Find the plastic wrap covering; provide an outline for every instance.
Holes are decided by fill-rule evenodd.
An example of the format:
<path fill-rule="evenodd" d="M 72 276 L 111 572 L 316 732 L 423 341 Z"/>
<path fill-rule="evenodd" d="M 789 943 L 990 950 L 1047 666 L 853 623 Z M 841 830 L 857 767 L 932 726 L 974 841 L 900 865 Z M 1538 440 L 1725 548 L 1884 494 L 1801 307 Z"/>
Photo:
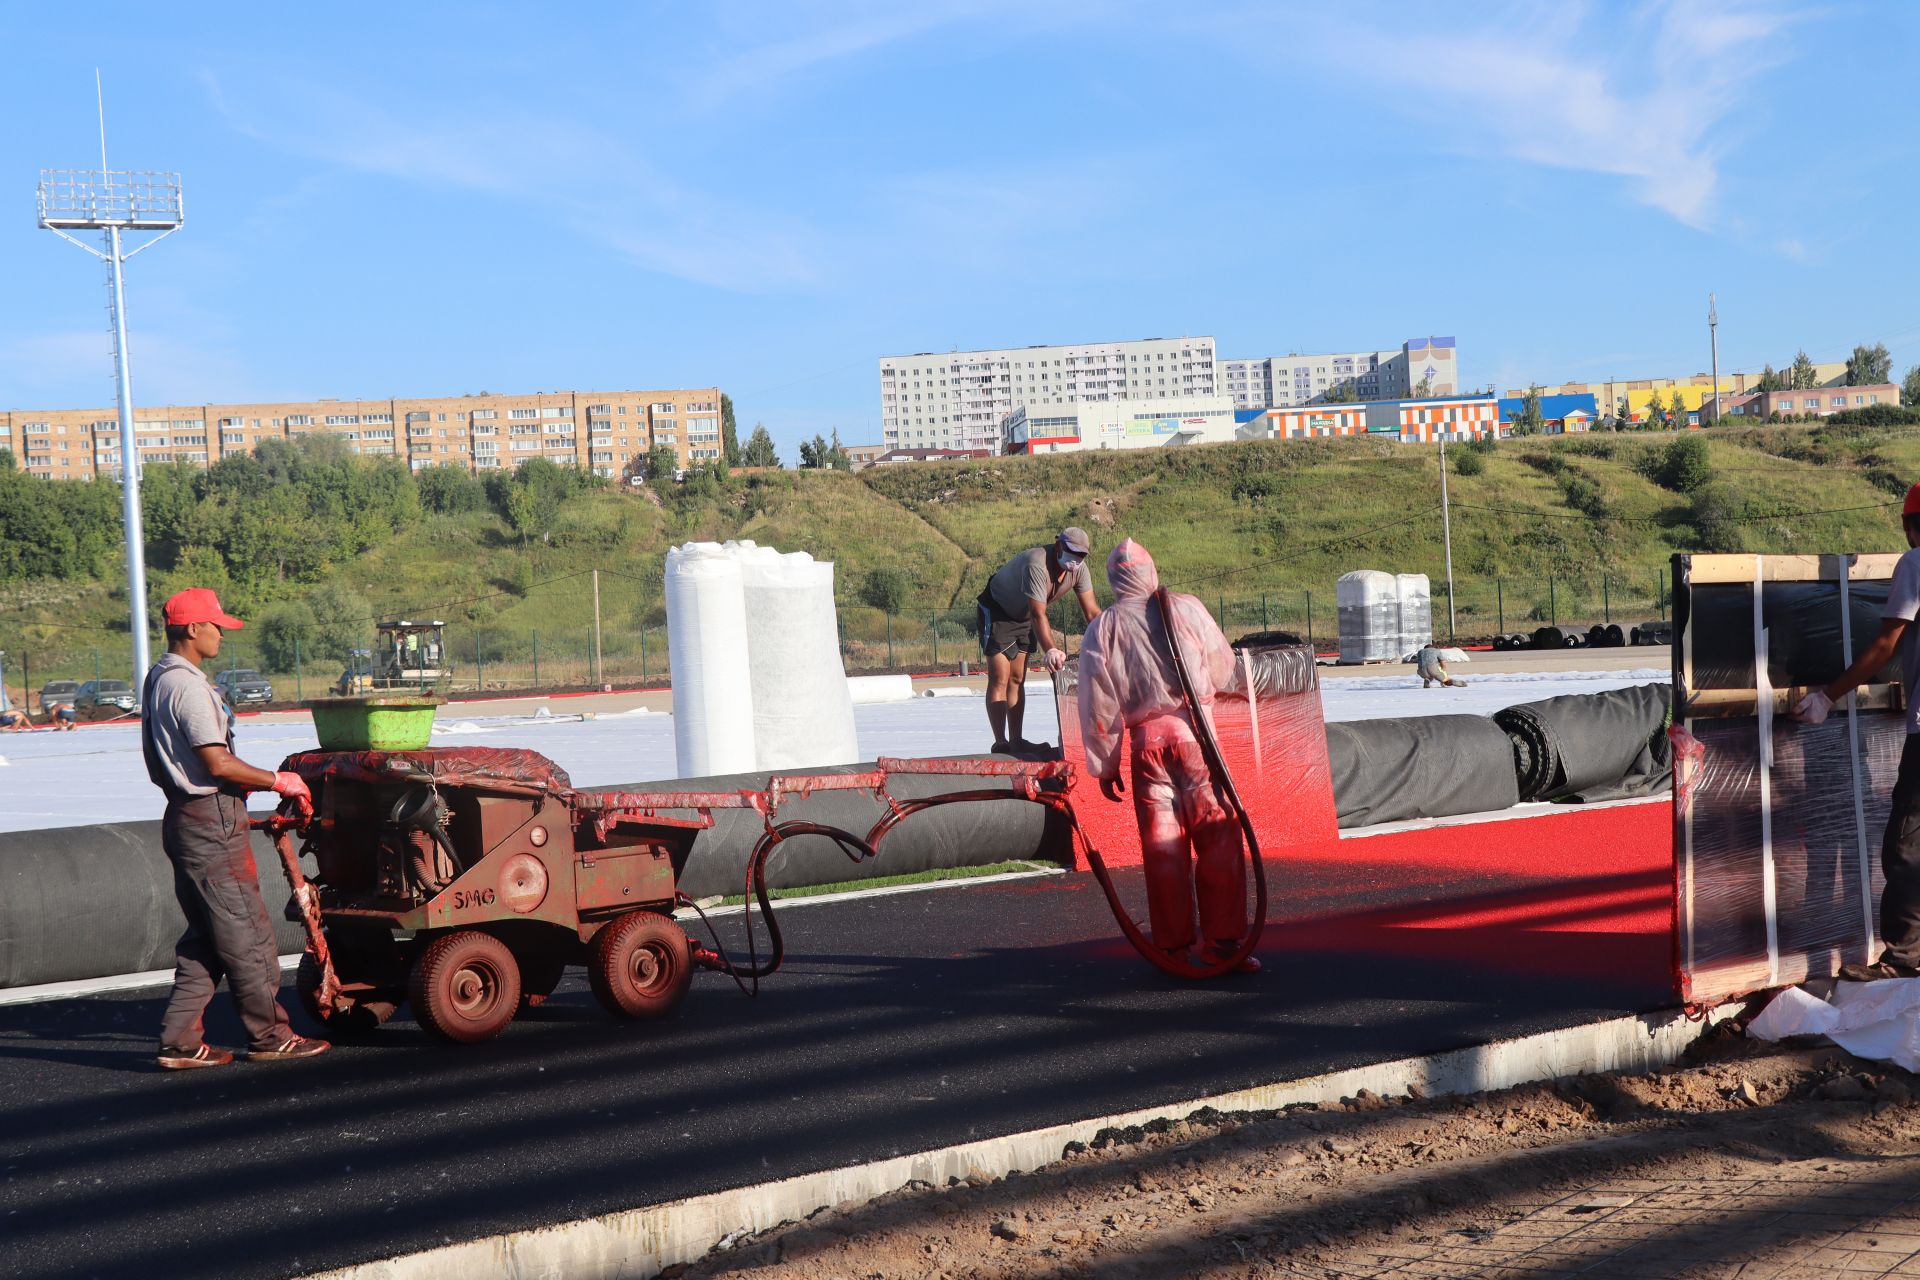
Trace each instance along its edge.
<path fill-rule="evenodd" d="M 1358 570 L 1343 575 L 1337 580 L 1336 594 L 1339 636 L 1339 659 L 1341 663 L 1392 662 L 1401 659 L 1401 622 L 1397 583 L 1393 575 L 1373 570 Z"/>
<path fill-rule="evenodd" d="M 847 764 L 859 759 L 851 697 L 839 650 L 832 563 L 817 561 L 805 552 L 782 554 L 773 549 L 746 543 L 728 546 L 741 568 L 745 608 L 745 641 L 750 673 L 755 769 L 768 770 Z"/>
<path fill-rule="evenodd" d="M 755 766 L 754 713 L 748 658 L 746 609 L 742 573 L 738 561 L 717 543 L 691 543 L 669 550 L 664 568 L 677 771 L 684 777 L 751 770 Z"/>
<path fill-rule="evenodd" d="M 1409 819 L 1485 812 L 1509 808 L 1520 800 L 1508 736 L 1491 720 L 1477 715 L 1444 715 L 1328 724 L 1326 735 L 1338 825 L 1343 829 Z"/>
<path fill-rule="evenodd" d="M 1493 721 L 1511 738 L 1514 770 L 1521 800 L 1576 800 L 1589 802 L 1656 794 L 1671 789 L 1671 752 L 1666 732 L 1671 704 L 1671 688 L 1662 684 L 1648 684 L 1591 694 L 1567 695 L 1495 711 Z"/>
<path fill-rule="evenodd" d="M 1702 1005 L 1760 989 L 1835 975 L 1841 965 L 1867 960 L 1878 952 L 1879 851 L 1905 734 L 1891 670 L 1862 689 L 1852 711 L 1844 700 L 1821 726 L 1793 721 L 1788 710 L 1804 688 L 1829 682 L 1877 633 L 1893 556 L 1704 556 L 1675 557 L 1676 817 L 1677 960 L 1682 994 Z"/>
<path fill-rule="evenodd" d="M 1269 858 L 1285 847 L 1337 837 L 1320 692 L 1311 652 L 1303 646 L 1240 651 L 1238 678 L 1218 693 L 1212 707 L 1216 737 Z M 1131 797 L 1116 805 L 1083 781 L 1074 794 L 1076 812 L 1084 829 L 1110 866 L 1139 865 L 1141 854 Z M 1054 680 L 1065 758 L 1084 771 L 1086 754 L 1080 737 L 1076 657 Z"/>
<path fill-rule="evenodd" d="M 1433 635 L 1430 580 L 1426 574 L 1403 573 L 1396 575 L 1396 589 L 1398 601 L 1400 634 L 1399 646 L 1401 659 L 1411 661 L 1420 649 L 1432 642 Z"/>

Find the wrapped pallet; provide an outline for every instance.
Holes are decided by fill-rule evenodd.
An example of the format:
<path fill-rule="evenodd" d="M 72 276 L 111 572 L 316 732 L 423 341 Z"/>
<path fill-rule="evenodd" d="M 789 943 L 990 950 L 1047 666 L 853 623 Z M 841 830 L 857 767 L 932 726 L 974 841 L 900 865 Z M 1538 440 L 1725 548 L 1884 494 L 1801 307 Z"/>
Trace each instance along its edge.
<path fill-rule="evenodd" d="M 1422 648 L 1432 642 L 1433 636 L 1430 580 L 1427 574 L 1401 573 L 1395 577 L 1399 616 L 1399 656 L 1404 660 L 1412 660 Z"/>
<path fill-rule="evenodd" d="M 745 602 L 746 648 L 750 673 L 755 768 L 762 770 L 821 767 L 851 763 L 860 759 L 855 732 L 853 705 L 839 649 L 833 565 L 801 552 L 782 554 L 772 548 L 743 543 L 728 545 L 742 570 Z"/>
<path fill-rule="evenodd" d="M 1336 592 L 1339 638 L 1339 661 L 1344 664 L 1398 661 L 1401 656 L 1402 629 L 1397 583 L 1393 575 L 1378 571 L 1358 570 L 1343 575 L 1338 579 Z"/>
<path fill-rule="evenodd" d="M 664 568 L 677 771 L 683 777 L 752 771 L 755 766 L 754 710 L 747 641 L 747 623 L 743 576 L 739 560 L 719 543 L 697 542 L 670 549 Z"/>

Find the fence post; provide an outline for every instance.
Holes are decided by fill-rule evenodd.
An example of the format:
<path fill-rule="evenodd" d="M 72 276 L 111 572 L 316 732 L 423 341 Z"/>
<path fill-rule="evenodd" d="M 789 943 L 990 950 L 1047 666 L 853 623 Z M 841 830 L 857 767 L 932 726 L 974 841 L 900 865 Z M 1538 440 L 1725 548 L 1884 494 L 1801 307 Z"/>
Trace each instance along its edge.
<path fill-rule="evenodd" d="M 930 619 L 930 628 L 932 644 L 932 665 L 937 671 L 939 667 L 938 644 L 938 618 Z"/>
<path fill-rule="evenodd" d="M 304 700 L 302 677 L 302 667 L 298 633 L 293 636 L 294 654 L 294 660 L 296 680 L 296 700 Z"/>
<path fill-rule="evenodd" d="M 94 678 L 96 685 L 100 678 L 100 673 L 99 652 L 96 647 L 93 651 L 93 662 Z"/>
<path fill-rule="evenodd" d="M 1608 575 L 1603 572 L 1603 622 L 1611 623 L 1610 608 L 1610 583 Z"/>
<path fill-rule="evenodd" d="M 476 693 L 484 693 L 484 669 L 481 651 L 481 639 L 476 628 L 475 643 L 476 675 Z"/>
<path fill-rule="evenodd" d="M 1657 568 L 1657 582 L 1656 601 L 1661 621 L 1666 620 L 1666 598 L 1664 568 Z"/>
<path fill-rule="evenodd" d="M 640 631 L 642 674 L 642 685 L 649 683 L 647 633 L 647 629 L 643 626 Z"/>
<path fill-rule="evenodd" d="M 1223 591 L 1218 594 L 1219 612 L 1219 621 L 1223 631 L 1227 625 L 1224 597 Z"/>
<path fill-rule="evenodd" d="M 885 615 L 886 625 L 887 663 L 889 670 L 895 666 L 895 659 L 893 642 L 892 625 L 893 615 L 888 611 Z"/>
<path fill-rule="evenodd" d="M 1497 627 L 1500 634 L 1505 634 L 1504 615 L 1503 584 L 1501 579 L 1496 578 Z"/>
<path fill-rule="evenodd" d="M 1555 578 L 1550 573 L 1549 578 L 1550 602 L 1550 625 L 1557 626 L 1557 592 Z"/>
<path fill-rule="evenodd" d="M 1305 591 L 1306 602 L 1306 623 L 1307 639 L 1310 649 L 1313 648 L 1313 600 L 1312 593 L 1310 589 Z"/>
<path fill-rule="evenodd" d="M 1271 630 L 1268 602 L 1268 594 L 1263 592 L 1262 597 L 1262 630 L 1265 631 Z"/>
<path fill-rule="evenodd" d="M 539 667 L 538 632 L 536 628 L 532 633 L 532 676 L 533 684 L 537 689 L 539 686 Z M 644 630 L 642 634 L 644 651 Z"/>

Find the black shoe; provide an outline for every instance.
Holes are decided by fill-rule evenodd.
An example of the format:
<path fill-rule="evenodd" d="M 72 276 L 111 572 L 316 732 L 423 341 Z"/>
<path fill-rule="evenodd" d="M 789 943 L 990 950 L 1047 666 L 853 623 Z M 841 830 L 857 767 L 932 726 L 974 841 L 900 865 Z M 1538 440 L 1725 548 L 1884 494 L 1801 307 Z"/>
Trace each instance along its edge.
<path fill-rule="evenodd" d="M 1920 977 L 1920 969 L 1884 959 L 1868 964 L 1855 964 L 1844 966 L 1839 973 L 1840 980 L 1852 982 L 1869 982 L 1891 979 Z"/>
<path fill-rule="evenodd" d="M 1011 745 L 1006 741 L 1002 740 L 996 740 L 990 748 L 990 754 L 999 755 L 1011 754 L 1013 749 Z"/>

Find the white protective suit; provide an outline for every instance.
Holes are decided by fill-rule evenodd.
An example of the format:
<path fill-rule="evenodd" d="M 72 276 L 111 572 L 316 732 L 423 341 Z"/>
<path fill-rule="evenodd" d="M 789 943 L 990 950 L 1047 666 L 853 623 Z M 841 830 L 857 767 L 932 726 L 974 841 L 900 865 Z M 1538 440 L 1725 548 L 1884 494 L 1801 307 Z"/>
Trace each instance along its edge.
<path fill-rule="evenodd" d="M 1109 556 L 1107 573 L 1116 601 L 1089 624 L 1079 655 L 1078 701 L 1088 770 L 1097 780 L 1118 779 L 1123 730 L 1131 736 L 1134 803 L 1141 836 L 1152 936 L 1156 945 L 1176 952 L 1194 942 L 1194 895 L 1197 861 L 1200 925 L 1215 948 L 1236 943 L 1246 927 L 1244 852 L 1238 823 L 1221 798 L 1207 766 L 1166 645 L 1165 626 L 1156 603 L 1157 572 L 1147 549 L 1127 538 Z M 1202 603 L 1191 595 L 1169 593 L 1173 624 L 1202 715 L 1234 677 L 1236 655 Z"/>

